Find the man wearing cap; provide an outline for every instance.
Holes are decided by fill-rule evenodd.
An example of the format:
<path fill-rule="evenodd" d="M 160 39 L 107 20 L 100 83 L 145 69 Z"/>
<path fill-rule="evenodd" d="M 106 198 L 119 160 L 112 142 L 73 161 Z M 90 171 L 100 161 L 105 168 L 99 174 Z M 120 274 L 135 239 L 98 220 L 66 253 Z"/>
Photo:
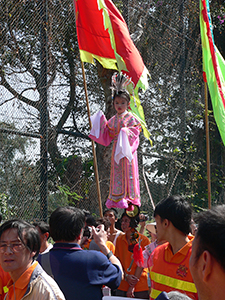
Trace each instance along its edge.
<path fill-rule="evenodd" d="M 134 216 L 132 216 L 125 210 L 122 215 L 121 222 L 121 228 L 125 234 L 118 237 L 117 240 L 115 254 L 119 259 L 122 265 L 124 272 L 124 278 L 116 292 L 116 295 L 122 297 L 130 297 L 144 299 L 149 299 L 148 287 L 147 280 L 147 269 L 144 269 L 142 274 L 137 272 L 137 266 L 135 262 L 132 262 L 132 246 L 136 243 L 140 241 L 140 246 L 143 248 L 150 243 L 149 239 L 145 236 L 137 232 L 135 229 L 138 225 L 139 221 L 139 212 Z"/>

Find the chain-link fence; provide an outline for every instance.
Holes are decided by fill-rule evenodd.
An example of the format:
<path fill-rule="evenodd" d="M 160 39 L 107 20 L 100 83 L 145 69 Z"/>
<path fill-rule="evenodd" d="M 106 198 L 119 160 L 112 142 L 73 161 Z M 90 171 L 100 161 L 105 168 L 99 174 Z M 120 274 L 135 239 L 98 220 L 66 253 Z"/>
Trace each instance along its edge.
<path fill-rule="evenodd" d="M 96 184 L 93 169 L 93 157 L 90 140 L 88 139 L 89 127 L 75 24 L 73 0 L 23 0 L 1 0 L 0 5 L 1 13 L 0 102 L 1 106 L 0 121 L 0 207 L 4 218 L 19 217 L 29 220 L 44 219 L 59 205 L 73 204 L 99 215 L 99 211 Z M 182 194 L 198 209 L 207 207 L 207 183 L 204 117 L 204 90 L 201 67 L 201 50 L 198 15 L 199 17 L 198 1 L 170 0 L 120 1 L 115 2 L 127 23 L 132 37 L 151 75 L 148 91 L 140 96 L 153 145 L 141 135 L 139 150 L 139 168 L 142 206 L 141 210 L 151 215 L 153 210 L 150 199 L 156 202 L 170 194 Z M 112 70 L 105 70 L 96 61 L 96 66 L 85 64 L 86 77 L 91 114 L 102 108 L 108 118 L 114 114 L 109 89 Z M 216 128 L 212 112 L 209 112 L 211 149 L 212 203 L 224 203 L 224 150 Z M 111 147 L 96 146 L 103 210 L 108 193 L 109 184 Z M 47 196 L 48 204 L 44 201 Z"/>

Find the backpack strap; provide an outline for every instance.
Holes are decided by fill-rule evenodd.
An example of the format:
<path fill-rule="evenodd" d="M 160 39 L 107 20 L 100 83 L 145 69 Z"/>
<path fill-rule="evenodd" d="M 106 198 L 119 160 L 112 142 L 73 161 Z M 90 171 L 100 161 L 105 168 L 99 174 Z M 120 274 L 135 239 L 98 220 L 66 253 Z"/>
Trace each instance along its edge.
<path fill-rule="evenodd" d="M 54 280 L 54 276 L 52 272 L 50 261 L 50 252 L 48 252 L 46 253 L 41 255 L 41 263 L 42 267 L 48 275 L 52 277 Z"/>
<path fill-rule="evenodd" d="M 44 269 L 46 273 L 54 279 L 54 277 L 51 266 L 50 259 L 50 253 L 52 249 L 50 251 L 41 255 L 40 254 L 41 259 L 40 262 L 41 260 L 41 265 L 43 269 Z M 58 246 L 60 247 L 54 247 L 54 249 L 59 249 L 76 250 L 82 250 L 81 248 L 77 247 L 73 247 L 67 246 L 69 247 L 64 246 L 66 247 L 62 247 Z"/>

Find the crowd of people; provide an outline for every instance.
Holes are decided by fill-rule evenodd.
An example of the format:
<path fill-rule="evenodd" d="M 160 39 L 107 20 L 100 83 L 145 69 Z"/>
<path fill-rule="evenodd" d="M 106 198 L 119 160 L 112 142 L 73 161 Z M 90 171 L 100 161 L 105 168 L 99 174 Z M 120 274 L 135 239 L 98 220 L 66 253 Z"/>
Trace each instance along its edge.
<path fill-rule="evenodd" d="M 118 221 L 117 210 L 113 208 L 105 210 L 103 218 L 96 219 L 87 212 L 71 206 L 59 207 L 52 213 L 49 219 L 49 224 L 42 222 L 29 223 L 19 219 L 14 219 L 3 222 L 0 228 L 0 299 L 12 300 L 25 299 L 51 299 L 84 300 L 88 299 L 99 300 L 105 295 L 112 295 L 118 298 L 122 297 L 144 299 L 181 299 L 222 300 L 225 294 L 224 286 L 225 280 L 225 205 L 216 206 L 211 209 L 198 213 L 193 221 L 192 209 L 189 203 L 180 196 L 172 196 L 159 202 L 156 206 L 154 212 L 154 222 L 144 222 L 146 230 L 142 233 L 143 226 L 137 227 L 143 215 L 133 215 L 125 209 Z M 194 222 L 198 223 L 196 228 L 190 229 Z M 53 242 L 49 242 L 50 235 Z"/>

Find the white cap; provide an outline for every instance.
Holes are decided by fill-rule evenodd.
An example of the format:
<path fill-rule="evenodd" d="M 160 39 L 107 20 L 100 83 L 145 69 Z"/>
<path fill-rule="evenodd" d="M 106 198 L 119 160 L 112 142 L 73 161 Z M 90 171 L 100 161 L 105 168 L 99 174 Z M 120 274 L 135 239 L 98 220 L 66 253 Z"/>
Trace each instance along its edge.
<path fill-rule="evenodd" d="M 156 230 L 155 225 L 156 227 L 156 222 L 152 222 L 154 223 L 149 223 L 146 225 L 146 229 L 151 232 L 151 233 L 156 234 Z"/>

